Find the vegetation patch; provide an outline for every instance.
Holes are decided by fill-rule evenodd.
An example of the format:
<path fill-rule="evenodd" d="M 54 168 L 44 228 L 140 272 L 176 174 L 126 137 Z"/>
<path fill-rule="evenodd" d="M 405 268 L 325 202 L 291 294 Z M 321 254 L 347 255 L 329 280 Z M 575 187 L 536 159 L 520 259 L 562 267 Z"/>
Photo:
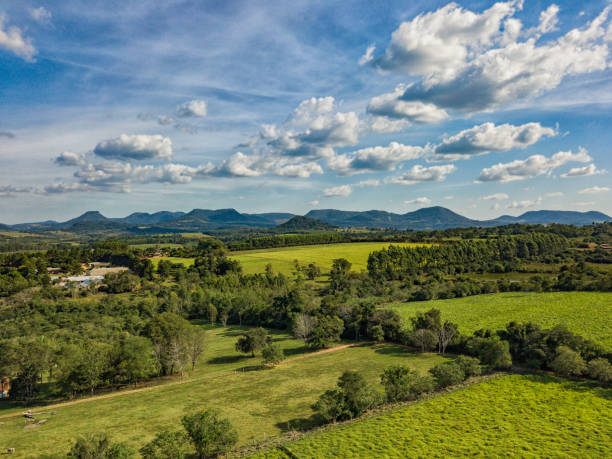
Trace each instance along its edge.
<path fill-rule="evenodd" d="M 257 457 L 274 458 L 305 457 L 319 457 L 324 450 L 326 457 L 464 457 L 477 455 L 491 457 L 609 457 L 612 453 L 612 389 L 605 389 L 589 383 L 572 381 L 541 374 L 533 375 L 510 375 L 497 378 L 378 416 L 310 436 L 270 451 L 260 453 Z"/>

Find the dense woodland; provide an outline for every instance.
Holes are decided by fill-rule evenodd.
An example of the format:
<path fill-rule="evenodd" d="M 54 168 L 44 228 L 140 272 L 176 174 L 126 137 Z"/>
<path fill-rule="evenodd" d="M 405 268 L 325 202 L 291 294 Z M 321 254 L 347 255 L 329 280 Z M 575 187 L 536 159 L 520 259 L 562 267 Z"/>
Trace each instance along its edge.
<path fill-rule="evenodd" d="M 265 328 L 289 330 L 311 349 L 325 348 L 343 339 L 385 341 L 404 344 L 424 351 L 453 352 L 472 356 L 489 368 L 504 368 L 512 363 L 526 367 L 554 370 L 564 374 L 584 374 L 609 383 L 611 356 L 599 347 L 561 327 L 545 330 L 531 324 L 511 323 L 505 330 L 482 330 L 469 337 L 460 335 L 456 325 L 443 320 L 435 309 L 404 324 L 397 313 L 379 306 L 390 301 L 416 301 L 505 291 L 586 290 L 612 291 L 612 276 L 607 268 L 612 261 L 612 252 L 594 245 L 610 239 L 612 224 L 578 228 L 556 225 L 537 227 L 513 225 L 499 228 L 450 230 L 425 234 L 419 242 L 437 240 L 442 243 L 426 247 L 402 248 L 395 246 L 370 254 L 367 272 L 356 274 L 346 259 L 335 260 L 326 283 L 311 282 L 321 274 L 318 266 L 296 264 L 292 277 L 273 272 L 270 267 L 262 274 L 244 275 L 238 262 L 229 259 L 227 247 L 218 239 L 204 238 L 199 243 L 164 249 L 170 254 L 196 257 L 192 267 L 161 260 L 155 268 L 148 255 L 162 248 L 135 248 L 124 240 L 109 240 L 63 248 L 52 247 L 45 251 L 8 253 L 0 256 L 0 331 L 0 372 L 11 377 L 11 399 L 29 403 L 93 393 L 97 390 L 115 388 L 161 376 L 179 375 L 194 368 L 206 345 L 205 333 L 191 321 L 258 326 L 237 342 L 237 350 L 247 353 L 263 352 L 270 363 L 283 359 L 265 338 Z M 130 270 L 106 275 L 103 283 L 86 288 L 55 284 L 47 270 L 51 266 L 69 274 L 79 274 L 89 262 L 104 262 Z M 319 242 L 329 234 L 267 236 L 269 244 Z M 526 271 L 532 275 L 523 280 L 494 279 L 482 276 Z M 561 356 L 574 366 L 569 370 L 556 361 Z M 599 367 L 597 371 L 588 366 L 594 360 Z M 456 371 L 445 367 L 440 372 Z"/>

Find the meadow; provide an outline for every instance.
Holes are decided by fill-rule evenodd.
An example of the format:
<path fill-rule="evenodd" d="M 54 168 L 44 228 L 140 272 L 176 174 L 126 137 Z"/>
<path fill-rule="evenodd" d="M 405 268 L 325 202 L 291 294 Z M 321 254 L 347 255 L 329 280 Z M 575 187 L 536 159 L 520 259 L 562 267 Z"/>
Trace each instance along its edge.
<path fill-rule="evenodd" d="M 217 342 L 211 342 L 204 364 L 181 384 L 175 382 L 136 392 L 85 401 L 73 405 L 39 408 L 34 411 L 43 413 L 37 419 L 46 419 L 45 423 L 35 428 L 25 428 L 24 420 L 19 414 L 22 410 L 12 409 L 0 413 L 0 451 L 13 446 L 17 452 L 11 457 L 35 457 L 40 454 L 61 454 L 67 452 L 77 436 L 97 432 L 105 432 L 118 441 L 125 441 L 137 448 L 151 440 L 157 431 L 165 429 L 174 430 L 180 428 L 180 419 L 188 411 L 214 407 L 231 420 L 239 435 L 239 444 L 243 445 L 294 429 L 310 427 L 313 423 L 311 406 L 321 393 L 335 386 L 338 377 L 344 370 L 358 370 L 372 383 L 378 383 L 380 374 L 386 366 L 399 363 L 406 364 L 423 372 L 446 359 L 434 354 L 416 354 L 398 346 L 388 345 L 364 345 L 287 361 L 272 369 L 260 369 L 261 357 L 245 357 L 230 349 L 240 331 L 235 329 L 218 329 L 215 333 L 222 338 Z M 296 341 L 278 334 L 274 337 L 286 350 L 290 358 L 299 355 L 302 350 Z"/>
<path fill-rule="evenodd" d="M 542 374 L 534 375 L 506 375 L 442 395 L 354 423 L 310 435 L 303 439 L 288 443 L 277 449 L 260 453 L 259 458 L 321 457 L 321 451 L 326 458 L 393 457 L 602 457 L 611 457 L 612 450 L 612 389 L 605 389 L 586 382 L 570 381 Z"/>
<path fill-rule="evenodd" d="M 601 344 L 608 349 L 612 349 L 612 292 L 550 292 L 544 293 L 522 292 L 512 292 L 473 296 L 455 299 L 394 304 L 387 307 L 397 310 L 406 322 L 417 313 L 434 308 L 441 310 L 443 318 L 458 324 L 461 332 L 468 334 L 482 328 L 494 330 L 503 329 L 510 321 L 536 323 L 543 327 L 552 327 L 563 323 L 570 331 Z"/>

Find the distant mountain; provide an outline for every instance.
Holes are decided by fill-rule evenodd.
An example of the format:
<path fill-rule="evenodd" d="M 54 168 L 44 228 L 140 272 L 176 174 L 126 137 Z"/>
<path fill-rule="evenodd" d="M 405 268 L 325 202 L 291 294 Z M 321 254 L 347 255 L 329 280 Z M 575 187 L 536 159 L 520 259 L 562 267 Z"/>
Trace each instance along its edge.
<path fill-rule="evenodd" d="M 293 216 L 290 220 L 275 227 L 274 229 L 283 232 L 310 231 L 328 231 L 336 229 L 337 227 L 321 221 L 305 216 Z"/>
<path fill-rule="evenodd" d="M 470 219 L 443 207 L 436 206 L 401 214 L 378 210 L 362 211 L 344 211 L 333 209 L 312 210 L 303 217 L 297 217 L 289 213 L 269 213 L 253 214 L 241 213 L 232 208 L 224 209 L 194 209 L 188 213 L 163 211 L 152 213 L 134 213 L 124 218 L 108 218 L 97 211 L 89 211 L 75 218 L 62 223 L 51 221 L 0 226 L 4 228 L 21 231 L 36 231 L 59 230 L 79 232 L 122 232 L 135 233 L 189 232 L 247 228 L 276 228 L 282 231 L 309 231 L 328 230 L 334 227 L 352 228 L 387 228 L 427 230 L 477 226 L 497 226 L 517 223 L 532 224 L 544 224 L 557 223 L 581 226 L 595 222 L 612 221 L 610 216 L 594 211 L 584 212 L 543 210 L 527 212 L 517 217 L 503 215 L 496 219 L 483 221 Z"/>
<path fill-rule="evenodd" d="M 518 217 L 514 217 L 506 215 L 500 217 L 492 221 L 498 224 L 523 223 L 526 224 L 549 224 L 553 223 L 568 224 L 579 226 L 608 221 L 612 220 L 611 216 L 595 211 L 582 212 L 570 211 L 561 211 L 542 210 L 538 211 L 532 211 L 526 212 Z"/>
<path fill-rule="evenodd" d="M 456 227 L 478 226 L 480 222 L 462 216 L 443 207 L 431 207 L 404 214 L 397 214 L 384 211 L 373 210 L 361 212 L 351 211 L 342 211 L 331 209 L 309 211 L 306 216 L 334 225 L 342 227 L 385 228 L 410 229 L 420 230 L 441 229 Z"/>

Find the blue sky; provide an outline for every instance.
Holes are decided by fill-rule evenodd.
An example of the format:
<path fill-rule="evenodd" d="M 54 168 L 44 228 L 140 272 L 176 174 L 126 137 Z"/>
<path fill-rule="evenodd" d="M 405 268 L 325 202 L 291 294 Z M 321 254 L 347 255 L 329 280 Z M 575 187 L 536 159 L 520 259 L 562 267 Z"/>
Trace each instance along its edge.
<path fill-rule="evenodd" d="M 610 131 L 612 108 L 612 13 L 609 1 L 406 2 L 336 1 L 22 1 L 0 0 L 0 223 L 70 218 L 92 208 L 114 218 L 138 211 L 233 207 L 242 212 L 288 211 L 302 214 L 313 208 L 382 209 L 401 213 L 440 204 L 475 219 L 540 209 L 597 210 L 612 214 Z"/>

